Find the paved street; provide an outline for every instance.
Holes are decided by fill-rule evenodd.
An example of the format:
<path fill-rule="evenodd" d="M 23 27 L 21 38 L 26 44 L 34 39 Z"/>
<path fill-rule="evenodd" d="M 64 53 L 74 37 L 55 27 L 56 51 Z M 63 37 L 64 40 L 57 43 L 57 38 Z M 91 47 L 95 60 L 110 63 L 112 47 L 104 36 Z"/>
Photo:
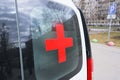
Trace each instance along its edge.
<path fill-rule="evenodd" d="M 106 45 L 104 45 L 92 43 L 91 46 L 92 46 L 92 50 L 94 63 L 94 67 L 93 80 L 120 80 L 120 48 L 114 47 L 110 47 Z"/>

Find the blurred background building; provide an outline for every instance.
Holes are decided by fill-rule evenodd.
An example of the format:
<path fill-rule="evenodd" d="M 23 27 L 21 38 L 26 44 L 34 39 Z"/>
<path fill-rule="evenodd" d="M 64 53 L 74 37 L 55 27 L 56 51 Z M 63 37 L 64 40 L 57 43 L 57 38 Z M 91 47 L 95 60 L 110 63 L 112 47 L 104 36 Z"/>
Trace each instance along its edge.
<path fill-rule="evenodd" d="M 110 21 L 108 20 L 110 19 L 107 19 L 109 5 L 111 5 L 114 1 L 117 5 L 117 8 L 116 17 L 114 20 L 113 18 L 112 25 L 119 26 L 120 24 L 120 0 L 73 0 L 73 1 L 76 5 L 78 7 L 83 11 L 87 24 L 88 25 L 101 26 L 108 25 Z"/>

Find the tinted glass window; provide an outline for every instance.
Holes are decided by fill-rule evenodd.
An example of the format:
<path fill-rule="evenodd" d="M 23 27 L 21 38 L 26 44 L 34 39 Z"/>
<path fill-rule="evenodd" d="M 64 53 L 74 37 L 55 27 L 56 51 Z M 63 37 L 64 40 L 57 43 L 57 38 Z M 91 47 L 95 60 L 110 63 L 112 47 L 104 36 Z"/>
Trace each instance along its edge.
<path fill-rule="evenodd" d="M 68 77 L 66 80 L 71 77 L 72 77 L 79 71 L 82 66 L 82 59 L 81 42 L 79 30 L 79 27 L 76 15 L 72 9 L 66 6 L 58 4 L 59 3 L 52 2 L 46 1 L 48 0 L 34 0 L 34 4 L 32 0 L 27 1 L 29 0 L 22 1 L 18 0 L 18 5 L 19 17 L 20 23 L 19 21 L 20 29 L 20 33 L 22 48 L 24 71 L 25 76 L 25 80 L 55 80 L 62 79 L 62 80 L 66 77 Z M 71 47 L 66 47 L 65 50 L 66 60 L 62 62 L 59 62 L 59 60 L 58 56 L 59 50 L 58 49 L 54 50 L 46 51 L 46 47 L 47 45 L 46 40 L 52 39 L 56 39 L 59 34 L 57 36 L 57 31 L 56 27 L 57 23 L 59 23 L 63 25 L 63 33 L 60 30 L 60 34 L 61 33 L 64 34 L 64 38 L 72 38 L 72 42 L 69 42 L 73 44 Z M 54 46 L 57 44 L 50 44 Z M 72 74 L 72 75 L 70 74 L 71 72 Z"/>
<path fill-rule="evenodd" d="M 21 80 L 20 65 L 19 51 L 18 44 L 17 28 L 16 25 L 16 17 L 15 4 L 14 0 L 0 0 L 0 80 Z"/>

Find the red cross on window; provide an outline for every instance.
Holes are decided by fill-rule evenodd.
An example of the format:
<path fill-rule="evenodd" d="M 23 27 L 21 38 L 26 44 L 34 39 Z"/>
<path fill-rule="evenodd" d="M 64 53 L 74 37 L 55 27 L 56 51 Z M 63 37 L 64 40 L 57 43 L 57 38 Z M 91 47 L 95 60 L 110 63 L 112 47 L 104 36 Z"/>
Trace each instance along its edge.
<path fill-rule="evenodd" d="M 56 25 L 56 30 L 57 38 L 52 38 L 54 39 L 50 38 L 52 39 L 46 39 L 45 41 L 46 47 L 46 51 L 57 50 L 58 50 L 58 62 L 61 63 L 65 62 L 66 60 L 66 48 L 74 46 L 73 45 L 73 39 L 71 38 L 65 38 L 64 35 L 64 28 L 63 24 L 59 23 L 57 24 Z"/>

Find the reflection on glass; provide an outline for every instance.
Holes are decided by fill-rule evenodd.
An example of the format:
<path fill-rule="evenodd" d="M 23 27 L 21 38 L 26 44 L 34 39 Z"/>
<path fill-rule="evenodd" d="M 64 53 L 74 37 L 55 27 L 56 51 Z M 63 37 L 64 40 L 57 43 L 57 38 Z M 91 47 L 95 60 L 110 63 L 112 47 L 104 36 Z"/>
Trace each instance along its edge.
<path fill-rule="evenodd" d="M 19 80 L 21 79 L 20 68 L 19 53 L 17 34 L 16 22 L 16 18 L 15 15 L 16 15 L 14 0 L 0 0 L 0 80 Z"/>
<path fill-rule="evenodd" d="M 24 80 L 36 80 L 35 77 L 34 65 L 33 56 L 33 49 L 31 35 L 30 29 L 31 29 L 30 21 L 30 17 L 29 13 L 31 6 L 28 5 L 33 5 L 34 5 L 33 0 L 27 0 L 21 1 L 23 0 L 18 0 L 18 12 L 19 16 L 18 14 L 19 18 L 19 24 L 20 28 L 19 26 L 20 33 L 21 45 L 22 51 L 23 57 L 22 55 L 23 59 L 24 73 Z M 31 3 L 30 1 L 32 1 L 32 4 Z"/>

